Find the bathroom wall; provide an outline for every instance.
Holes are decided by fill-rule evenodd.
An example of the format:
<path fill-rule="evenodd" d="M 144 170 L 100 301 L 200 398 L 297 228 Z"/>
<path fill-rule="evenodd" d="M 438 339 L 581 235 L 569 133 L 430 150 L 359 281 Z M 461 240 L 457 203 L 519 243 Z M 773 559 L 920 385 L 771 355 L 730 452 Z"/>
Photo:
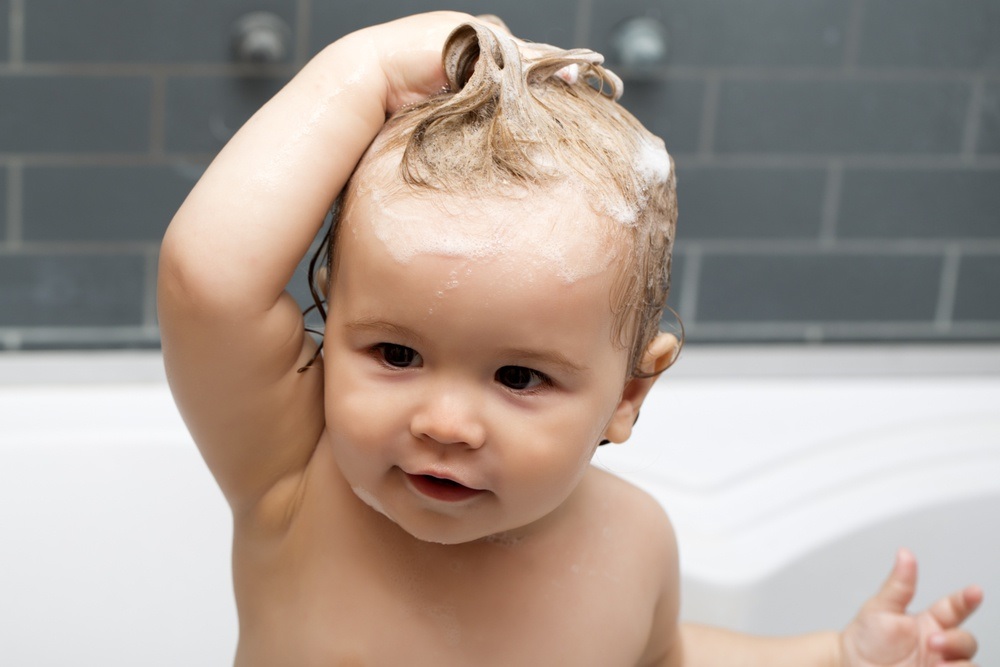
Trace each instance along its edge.
<path fill-rule="evenodd" d="M 500 14 L 518 34 L 537 41 L 597 47 L 616 65 L 615 29 L 623 20 L 641 15 L 662 21 L 666 34 L 666 63 L 648 68 L 618 68 L 626 79 L 625 104 L 665 141 L 677 160 L 681 211 L 672 300 L 692 341 L 1000 340 L 1000 0 L 575 0 L 450 2 L 451 8 Z M 443 5 L 427 0 L 376 3 L 351 0 L 90 0 L 0 0 L 0 349 L 154 347 L 158 344 L 154 294 L 158 242 L 173 212 L 214 154 L 237 127 L 321 46 L 362 25 Z M 290 28 L 289 52 L 277 65 L 235 65 L 230 54 L 231 28 L 240 16 L 259 9 L 277 14 Z M 294 280 L 295 294 L 304 295 L 304 273 Z"/>

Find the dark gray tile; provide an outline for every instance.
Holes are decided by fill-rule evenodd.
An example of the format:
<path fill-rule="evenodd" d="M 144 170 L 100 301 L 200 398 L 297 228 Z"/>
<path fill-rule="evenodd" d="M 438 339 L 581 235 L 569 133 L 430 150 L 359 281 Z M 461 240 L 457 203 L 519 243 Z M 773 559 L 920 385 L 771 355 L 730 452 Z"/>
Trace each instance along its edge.
<path fill-rule="evenodd" d="M 254 112 L 276 93 L 285 83 L 285 79 L 244 77 L 179 77 L 168 80 L 166 100 L 166 147 L 168 151 L 183 152 L 217 152 Z"/>
<path fill-rule="evenodd" d="M 670 290 L 667 301 L 667 305 L 678 311 L 682 306 L 681 299 L 683 291 L 683 284 L 684 268 L 687 260 L 682 252 L 678 250 L 676 243 L 671 260 L 670 283 Z"/>
<path fill-rule="evenodd" d="M 719 254 L 703 256 L 697 316 L 699 322 L 814 322 L 863 321 L 867 322 L 930 321 L 934 318 L 942 261 L 940 256 L 907 256 L 872 254 L 817 253 L 797 255 L 749 255 Z"/>
<path fill-rule="evenodd" d="M 7 210 L 8 178 L 6 169 L 0 167 L 0 243 L 7 239 Z"/>
<path fill-rule="evenodd" d="M 301 310 L 305 310 L 315 304 L 310 291 L 308 268 L 312 255 L 310 251 L 299 263 L 285 288 L 298 304 Z M 310 326 L 317 326 L 321 329 L 324 323 L 321 318 L 310 317 Z"/>
<path fill-rule="evenodd" d="M 1000 82 L 993 82 L 985 86 L 980 113 L 980 122 L 977 152 L 981 154 L 1000 154 Z"/>
<path fill-rule="evenodd" d="M 961 260 L 957 293 L 953 315 L 954 321 L 989 321 L 1000 322 L 1000 256 L 965 256 Z"/>
<path fill-rule="evenodd" d="M 578 0 L 553 0 L 546 2 L 525 3 L 519 0 L 502 0 L 491 2 L 484 0 L 455 0 L 447 5 L 447 9 L 466 12 L 474 15 L 487 13 L 500 16 L 516 36 L 533 41 L 553 44 L 562 47 L 581 46 L 574 43 Z M 345 34 L 361 28 L 417 13 L 443 9 L 441 3 L 430 0 L 397 0 L 391 3 L 374 3 L 362 0 L 343 0 L 339 2 L 315 2 L 311 7 L 310 53 L 314 53 Z"/>
<path fill-rule="evenodd" d="M 819 235 L 827 175 L 824 169 L 753 168 L 723 167 L 685 167 L 682 158 L 678 168 L 678 193 L 680 213 L 680 232 L 684 239 L 816 239 Z"/>
<path fill-rule="evenodd" d="M 895 171 L 871 169 L 848 169 L 844 175 L 838 234 L 842 238 L 1000 239 L 1000 169 L 916 169 Z"/>
<path fill-rule="evenodd" d="M 85 331 L 75 336 L 73 330 L 62 333 L 57 340 L 43 334 L 36 337 L 29 332 L 24 333 L 18 349 L 25 351 L 90 351 L 113 350 L 155 350 L 161 348 L 159 338 L 152 339 L 141 331 L 134 332 L 130 330 L 116 332 L 113 339 L 94 341 L 92 333 Z"/>
<path fill-rule="evenodd" d="M 757 0 L 751 3 L 740 0 L 625 0 L 616 2 L 595 2 L 592 7 L 591 36 L 594 48 L 605 53 L 610 63 L 619 61 L 614 45 L 616 28 L 625 20 L 639 16 L 655 18 L 663 23 L 667 32 L 668 63 L 680 65 L 720 66 L 835 66 L 841 63 L 849 4 L 840 0 Z"/>
<path fill-rule="evenodd" d="M 233 24 L 240 16 L 253 11 L 266 11 L 278 14 L 290 28 L 295 25 L 295 0 L 215 0 L 208 2 L 193 0 L 148 0 L 142 3 L 131 0 L 102 0 L 98 2 L 80 2 L 76 0 L 32 0 L 26 3 L 26 60 L 30 62 L 153 62 L 158 63 L 229 62 Z M 293 44 L 288 55 L 295 52 Z"/>
<path fill-rule="evenodd" d="M 686 262 L 684 255 L 675 248 L 672 259 L 670 291 L 667 300 L 667 307 L 664 311 L 660 324 L 661 330 L 679 333 L 678 317 L 668 309 L 672 309 L 676 313 L 681 313 L 686 306 L 683 302 L 684 267 Z"/>
<path fill-rule="evenodd" d="M 286 285 L 286 289 L 300 306 L 304 310 L 314 305 L 314 300 L 310 292 L 308 268 L 316 250 L 329 233 L 332 216 L 328 214 L 325 218 L 322 227 L 318 232 L 309 250 L 297 265 L 296 269 Z M 316 313 L 311 313 L 307 318 L 307 326 L 318 329 L 322 329 L 324 322 Z M 322 257 L 318 257 L 316 266 L 322 266 Z"/>
<path fill-rule="evenodd" d="M 700 82 L 673 81 L 665 85 L 627 82 L 623 104 L 655 133 L 665 137 L 670 151 L 692 150 L 697 143 L 704 87 Z M 564 47 L 576 46 L 574 38 L 578 2 L 574 0 L 560 0 L 556 2 L 527 4 L 513 0 L 497 4 L 478 0 L 463 0 L 452 4 L 449 8 L 474 14 L 494 13 L 500 16 L 517 36 L 534 41 L 550 43 Z M 402 0 L 396 3 L 374 4 L 355 0 L 348 2 L 314 4 L 311 10 L 311 52 L 315 52 L 344 34 L 369 25 L 441 7 L 430 0 Z"/>
<path fill-rule="evenodd" d="M 664 140 L 669 151 L 674 154 L 697 151 L 698 147 L 702 116 L 705 87 L 702 81 L 675 80 L 666 82 L 627 82 L 620 102 L 652 132 Z"/>
<path fill-rule="evenodd" d="M 0 114 L 0 151 L 23 152 L 136 152 L 148 150 L 150 127 L 151 84 L 148 79 L 137 77 L 107 77 L 26 76 L 22 77 L 0 77 L 0 99 L 4 102 Z"/>
<path fill-rule="evenodd" d="M 10 31 L 9 24 L 10 4 L 10 0 L 0 0 L 0 63 L 9 60 L 9 35 Z"/>
<path fill-rule="evenodd" d="M 198 166 L 151 166 L 29 167 L 24 169 L 23 236 L 27 241 L 107 241 L 159 241 L 170 220 L 200 175 L 202 168 Z"/>
<path fill-rule="evenodd" d="M 17 327 L 50 326 L 108 326 L 141 324 L 144 292 L 144 261 L 142 257 L 124 254 L 110 255 L 27 254 L 23 255 L 0 255 L 0 326 Z"/>
<path fill-rule="evenodd" d="M 963 82 L 877 81 L 732 81 L 724 83 L 721 90 L 715 139 L 716 150 L 723 153 L 819 153 L 850 154 L 895 153 L 901 154 L 956 153 L 960 150 L 970 94 L 970 87 Z"/>
<path fill-rule="evenodd" d="M 972 68 L 1000 66 L 1000 4 L 992 0 L 868 0 L 865 6 L 864 19 L 859 51 L 859 63 L 864 66 L 944 67 Z"/>

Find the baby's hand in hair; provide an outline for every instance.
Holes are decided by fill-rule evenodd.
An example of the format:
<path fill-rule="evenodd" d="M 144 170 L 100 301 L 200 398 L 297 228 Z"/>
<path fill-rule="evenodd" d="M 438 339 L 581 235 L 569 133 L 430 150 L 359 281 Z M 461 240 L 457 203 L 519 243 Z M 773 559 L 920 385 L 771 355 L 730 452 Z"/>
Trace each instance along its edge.
<path fill-rule="evenodd" d="M 471 15 L 448 11 L 441 11 L 414 15 L 368 28 L 350 36 L 357 40 L 357 48 L 374 48 L 374 54 L 385 78 L 385 109 L 390 115 L 405 106 L 419 102 L 442 91 L 447 84 L 442 65 L 442 49 L 447 38 L 454 29 L 463 23 L 476 20 Z"/>
<path fill-rule="evenodd" d="M 908 550 L 901 550 L 897 556 L 895 567 L 880 591 L 865 604 L 858 615 L 842 634 L 842 664 L 846 667 L 971 667 L 971 659 L 977 651 L 976 637 L 959 627 L 978 607 L 984 597 L 980 588 L 971 586 L 938 600 L 927 609 L 915 615 L 909 615 L 906 610 L 916 591 L 917 565 L 914 557 Z"/>

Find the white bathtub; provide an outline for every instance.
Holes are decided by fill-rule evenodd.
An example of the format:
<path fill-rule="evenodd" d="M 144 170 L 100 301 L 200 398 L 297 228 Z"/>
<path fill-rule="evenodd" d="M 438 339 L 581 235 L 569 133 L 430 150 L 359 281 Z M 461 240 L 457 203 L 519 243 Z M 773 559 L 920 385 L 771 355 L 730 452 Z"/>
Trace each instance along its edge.
<path fill-rule="evenodd" d="M 632 442 L 601 448 L 596 461 L 647 488 L 668 508 L 680 536 L 686 617 L 761 633 L 783 633 L 842 626 L 883 578 L 899 545 L 915 550 L 923 569 L 917 605 L 971 581 L 987 589 L 987 602 L 971 623 L 981 639 L 980 665 L 1000 665 L 1000 565 L 1000 347 L 969 348 L 690 348 L 649 397 Z M 0 665 L 214 666 L 231 662 L 237 629 L 229 576 L 230 523 L 226 506 L 175 412 L 156 353 L 95 354 L 0 354 Z"/>

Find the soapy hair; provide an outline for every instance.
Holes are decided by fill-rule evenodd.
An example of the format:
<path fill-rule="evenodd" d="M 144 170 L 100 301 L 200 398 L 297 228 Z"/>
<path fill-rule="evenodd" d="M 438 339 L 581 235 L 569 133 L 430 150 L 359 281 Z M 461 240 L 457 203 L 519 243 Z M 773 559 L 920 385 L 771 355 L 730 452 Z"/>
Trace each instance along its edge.
<path fill-rule="evenodd" d="M 495 26 L 469 23 L 456 28 L 442 51 L 448 91 L 402 110 L 390 119 L 358 167 L 334 208 L 334 223 L 309 268 L 315 305 L 325 319 L 321 295 L 328 292 L 339 218 L 356 191 L 358 182 L 374 176 L 375 167 L 389 159 L 398 160 L 398 179 L 403 192 L 436 191 L 450 195 L 497 198 L 498 193 L 544 193 L 548 187 L 571 182 L 593 211 L 605 221 L 618 271 L 610 297 L 617 343 L 629 350 L 629 370 L 636 376 L 645 349 L 658 331 L 670 285 L 671 254 L 677 214 L 673 162 L 659 140 L 617 102 L 624 88 L 620 79 L 602 66 L 603 56 L 587 49 L 562 50 L 553 46 L 515 41 L 497 19 L 488 18 Z M 312 280 L 320 255 L 325 261 L 316 281 Z M 592 227 L 583 227 L 579 233 L 596 233 Z"/>

